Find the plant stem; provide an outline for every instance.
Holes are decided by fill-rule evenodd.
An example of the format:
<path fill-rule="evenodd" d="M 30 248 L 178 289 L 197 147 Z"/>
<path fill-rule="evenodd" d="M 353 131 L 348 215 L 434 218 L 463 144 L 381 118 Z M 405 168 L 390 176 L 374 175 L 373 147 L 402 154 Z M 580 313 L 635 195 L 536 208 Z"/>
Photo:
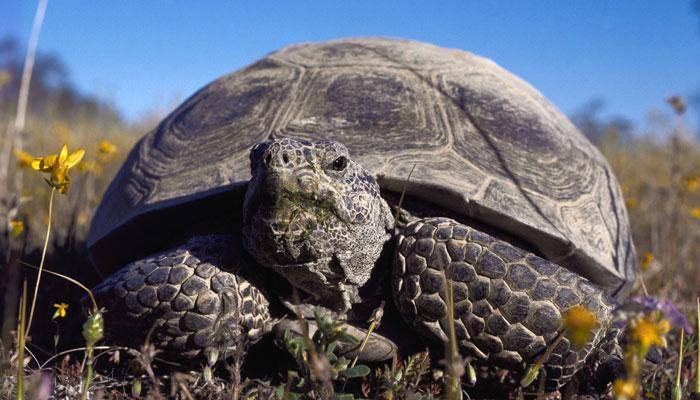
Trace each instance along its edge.
<path fill-rule="evenodd" d="M 38 45 L 38 41 L 47 6 L 48 0 L 40 0 L 37 6 L 29 39 L 27 51 L 24 62 L 14 123 L 9 130 L 2 150 L 0 156 L 0 185 L 9 184 L 2 189 L 9 191 L 10 188 L 8 175 L 12 148 L 21 149 L 22 145 L 22 132 L 25 126 L 29 89 Z M 15 177 L 15 183 L 16 189 L 20 189 L 21 179 Z M 16 172 L 21 175 L 21 169 Z"/>
<path fill-rule="evenodd" d="M 20 305 L 20 310 L 19 323 L 17 332 L 18 336 L 17 363 L 18 363 L 17 372 L 17 387 L 16 400 L 23 400 L 24 388 L 24 361 L 25 339 L 24 329 L 26 312 L 27 290 L 27 282 L 25 278 L 23 285 L 22 297 Z"/>
<path fill-rule="evenodd" d="M 678 364 L 676 380 L 673 390 L 673 396 L 674 400 L 680 400 L 682 396 L 681 381 L 681 374 L 683 355 L 684 330 L 681 328 L 680 349 L 679 348 Z"/>
<path fill-rule="evenodd" d="M 558 335 L 555 339 L 546 349 L 542 356 L 537 360 L 535 364 L 530 367 L 526 372 L 525 376 L 521 379 L 520 384 L 521 387 L 526 387 L 530 385 L 539 375 L 539 371 L 542 367 L 548 360 L 554 350 L 558 345 L 564 337 L 567 330 L 563 329 Z"/>
<path fill-rule="evenodd" d="M 414 163 L 404 183 L 396 211 L 394 218 L 394 227 L 395 229 L 398 225 L 398 220 L 404 200 L 408 185 L 414 170 L 416 166 L 416 164 Z"/>
<path fill-rule="evenodd" d="M 55 272 L 48 269 L 43 269 L 46 273 L 57 276 L 66 280 L 78 286 L 84 290 L 88 295 L 91 301 L 93 308 L 93 314 L 99 311 L 96 301 L 93 294 L 90 289 L 78 281 L 66 275 Z M 28 267 L 39 270 L 39 268 L 26 262 L 20 261 L 18 262 Z"/>
<path fill-rule="evenodd" d="M 449 328 L 449 346 L 445 347 L 446 355 L 448 381 L 446 391 L 446 399 L 453 400 L 461 399 L 460 375 L 457 371 L 456 363 L 460 362 L 457 356 L 457 342 L 455 329 L 454 310 L 454 295 L 451 276 L 446 269 L 443 272 L 445 279 L 445 289 L 447 293 L 448 307 L 447 311 Z"/>
<path fill-rule="evenodd" d="M 646 297 L 650 296 L 649 295 L 642 273 L 640 273 L 639 276 L 641 287 L 643 292 Z"/>
<path fill-rule="evenodd" d="M 86 344 L 86 368 L 87 366 L 86 374 L 84 378 L 81 392 L 81 400 L 87 400 L 88 396 L 88 389 L 93 377 L 93 359 L 94 345 L 90 344 Z"/>
<path fill-rule="evenodd" d="M 49 201 L 48 218 L 47 229 L 38 272 L 35 286 L 33 295 L 27 327 L 25 332 L 25 336 L 29 336 L 29 334 L 33 318 L 41 277 L 50 235 L 52 217 L 53 201 L 56 189 L 52 187 Z"/>
<path fill-rule="evenodd" d="M 357 354 L 354 358 L 350 366 L 350 368 L 351 368 L 355 367 L 360 355 L 366 346 L 367 343 L 370 337 L 376 326 L 376 321 L 373 321 L 370 325 L 366 334 L 358 350 Z"/>
<path fill-rule="evenodd" d="M 39 35 L 43 21 L 47 5 L 48 0 L 40 0 L 37 8 L 30 36 L 28 49 L 23 70 L 17 109 L 14 127 L 18 132 L 24 128 L 27 108 L 29 90 L 38 42 Z"/>

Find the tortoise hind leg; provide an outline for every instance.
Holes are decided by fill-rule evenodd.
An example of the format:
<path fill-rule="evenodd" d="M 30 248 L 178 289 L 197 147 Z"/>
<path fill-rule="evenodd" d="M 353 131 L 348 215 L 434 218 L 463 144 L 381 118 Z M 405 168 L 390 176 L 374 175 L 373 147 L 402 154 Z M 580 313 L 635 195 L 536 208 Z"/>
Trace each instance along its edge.
<path fill-rule="evenodd" d="M 460 350 L 480 360 L 488 361 L 521 372 L 538 359 L 549 344 L 553 342 L 562 328 L 562 313 L 575 305 L 584 305 L 595 313 L 600 323 L 588 343 L 580 349 L 573 349 L 566 337 L 557 345 L 545 366 L 548 378 L 547 385 L 549 389 L 556 389 L 571 378 L 583 365 L 588 354 L 602 338 L 611 318 L 612 308 L 602 291 L 583 278 L 557 265 L 453 220 L 445 218 L 431 218 L 415 221 L 402 230 L 398 239 L 392 278 L 394 297 L 403 318 L 425 338 L 433 342 L 446 342 L 448 331 L 446 281 L 450 281 L 453 291 L 455 328 Z"/>
<path fill-rule="evenodd" d="M 211 362 L 233 350 L 243 351 L 270 329 L 270 318 L 267 301 L 261 291 L 239 273 L 244 261 L 236 251 L 240 246 L 240 239 L 234 236 L 210 235 L 194 237 L 182 246 L 130 263 L 109 277 L 94 290 L 99 305 L 106 307 L 105 322 L 108 338 L 118 343 L 137 347 L 145 342 L 147 334 L 152 330 L 151 343 L 163 351 L 166 358 L 193 358 L 203 355 Z"/>

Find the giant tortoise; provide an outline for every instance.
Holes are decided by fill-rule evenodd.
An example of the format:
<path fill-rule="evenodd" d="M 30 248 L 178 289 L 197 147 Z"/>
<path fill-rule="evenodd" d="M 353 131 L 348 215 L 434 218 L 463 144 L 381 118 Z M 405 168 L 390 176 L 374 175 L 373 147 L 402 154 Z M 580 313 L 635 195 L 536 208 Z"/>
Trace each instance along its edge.
<path fill-rule="evenodd" d="M 189 98 L 136 145 L 105 194 L 93 220 L 88 244 L 94 263 L 111 276 L 95 289 L 101 303 L 107 307 L 106 323 L 115 340 L 136 343 L 152 328 L 152 342 L 174 357 L 209 357 L 245 347 L 273 329 L 296 299 L 304 305 L 324 307 L 361 333 L 367 312 L 386 298 L 402 318 L 393 323 L 411 327 L 372 337 L 376 345 L 361 353 L 362 360 L 387 358 L 406 335 L 415 335 L 432 347 L 446 342 L 449 329 L 447 287 L 451 287 L 458 349 L 476 361 L 522 371 L 535 362 L 562 331 L 562 315 L 579 304 L 595 312 L 599 323 L 581 349 L 562 339 L 546 362 L 548 385 L 555 388 L 569 380 L 603 340 L 611 320 L 613 301 L 626 295 L 635 277 L 635 253 L 618 182 L 601 154 L 568 119 L 532 87 L 485 58 L 414 41 L 364 38 L 305 44 L 284 48 L 241 70 L 218 79 Z M 286 327 L 296 314 L 287 312 Z"/>

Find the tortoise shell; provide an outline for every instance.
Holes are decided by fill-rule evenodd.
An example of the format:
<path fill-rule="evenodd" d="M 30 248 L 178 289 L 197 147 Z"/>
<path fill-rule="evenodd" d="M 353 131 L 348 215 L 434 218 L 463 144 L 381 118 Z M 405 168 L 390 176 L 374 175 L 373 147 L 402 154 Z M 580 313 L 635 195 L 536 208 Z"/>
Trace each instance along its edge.
<path fill-rule="evenodd" d="M 405 188 L 414 197 L 481 222 L 522 239 L 534 246 L 543 256 L 583 276 L 615 296 L 626 293 L 634 279 L 636 258 L 626 211 L 617 180 L 605 159 L 562 113 L 532 87 L 489 60 L 464 52 L 412 41 L 377 38 L 362 38 L 303 44 L 282 49 L 241 70 L 218 79 L 193 95 L 136 144 L 108 189 L 93 219 L 88 245 L 94 262 L 106 272 L 162 248 L 178 234 L 185 234 L 202 221 L 235 220 L 240 213 L 242 197 L 249 174 L 248 150 L 257 142 L 280 137 L 339 140 L 348 147 L 352 156 L 373 173 L 384 190 L 398 192 Z M 408 184 L 407 177 L 414 164 L 415 169 Z"/>

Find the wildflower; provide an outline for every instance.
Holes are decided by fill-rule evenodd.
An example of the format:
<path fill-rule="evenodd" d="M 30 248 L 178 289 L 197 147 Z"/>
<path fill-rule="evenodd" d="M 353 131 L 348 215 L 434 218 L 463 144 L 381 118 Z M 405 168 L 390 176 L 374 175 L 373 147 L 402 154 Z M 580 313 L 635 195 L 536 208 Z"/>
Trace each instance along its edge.
<path fill-rule="evenodd" d="M 631 210 L 632 210 L 636 208 L 638 203 L 636 198 L 632 197 L 625 199 L 625 201 L 626 207 Z"/>
<path fill-rule="evenodd" d="M 564 314 L 564 327 L 568 330 L 570 339 L 575 346 L 580 347 L 584 345 L 588 340 L 589 335 L 591 331 L 597 324 L 597 319 L 595 314 L 584 306 L 579 305 L 571 308 Z"/>
<path fill-rule="evenodd" d="M 24 232 L 25 228 L 24 222 L 20 220 L 13 220 L 9 222 L 10 228 L 10 236 L 14 238 L 18 237 Z"/>
<path fill-rule="evenodd" d="M 694 176 L 685 179 L 685 183 L 686 187 L 689 191 L 694 192 L 697 190 L 700 185 L 700 177 L 696 176 Z"/>
<path fill-rule="evenodd" d="M 59 190 L 62 194 L 66 193 L 69 187 L 70 181 L 68 175 L 68 170 L 78 164 L 83 157 L 85 153 L 84 149 L 79 149 L 69 155 L 65 144 L 58 155 L 50 155 L 46 157 L 35 159 L 32 163 L 31 167 L 35 170 L 47 173 L 50 173 L 50 179 L 46 180 L 48 184 L 54 188 Z"/>
<path fill-rule="evenodd" d="M 117 150 L 117 146 L 110 142 L 106 140 L 101 140 L 98 145 L 98 149 L 100 153 L 110 155 L 114 154 Z"/>
<path fill-rule="evenodd" d="M 693 207 L 690 211 L 690 216 L 695 219 L 700 219 L 700 207 Z"/>
<path fill-rule="evenodd" d="M 28 153 L 24 151 L 20 150 L 14 150 L 14 154 L 18 160 L 18 167 L 23 168 L 30 168 L 34 159 L 35 158 Z"/>
<path fill-rule="evenodd" d="M 650 346 L 666 347 L 665 335 L 670 329 L 670 322 L 666 319 L 660 319 L 657 323 L 653 320 L 651 315 L 645 315 L 644 317 L 633 319 L 630 332 L 630 339 L 634 342 L 639 345 L 640 352 L 644 354 Z"/>
<path fill-rule="evenodd" d="M 102 171 L 102 167 L 99 163 L 94 160 L 85 160 L 80 163 L 79 163 L 77 167 L 79 171 L 83 172 L 92 173 L 95 175 L 101 175 Z"/>
<path fill-rule="evenodd" d="M 56 310 L 52 318 L 52 319 L 61 318 L 65 318 L 67 314 L 67 310 L 69 306 L 67 303 L 59 303 L 53 305 L 56 309 Z"/>
<path fill-rule="evenodd" d="M 639 391 L 639 383 L 632 379 L 616 379 L 613 386 L 615 395 L 617 400 L 629 400 L 636 399 Z"/>
<path fill-rule="evenodd" d="M 683 328 L 687 332 L 694 332 L 687 318 L 675 305 L 671 300 L 660 300 L 650 296 L 636 296 L 631 298 L 624 308 L 625 309 L 631 312 L 649 314 L 654 312 L 661 311 L 671 324 L 671 325 Z"/>
<path fill-rule="evenodd" d="M 653 255 L 649 252 L 645 252 L 642 261 L 641 266 L 642 270 L 647 270 L 650 266 L 654 259 Z"/>
<path fill-rule="evenodd" d="M 111 161 L 114 155 L 117 151 L 117 146 L 110 142 L 105 140 L 101 140 L 98 145 L 98 161 L 103 164 L 105 164 Z"/>

